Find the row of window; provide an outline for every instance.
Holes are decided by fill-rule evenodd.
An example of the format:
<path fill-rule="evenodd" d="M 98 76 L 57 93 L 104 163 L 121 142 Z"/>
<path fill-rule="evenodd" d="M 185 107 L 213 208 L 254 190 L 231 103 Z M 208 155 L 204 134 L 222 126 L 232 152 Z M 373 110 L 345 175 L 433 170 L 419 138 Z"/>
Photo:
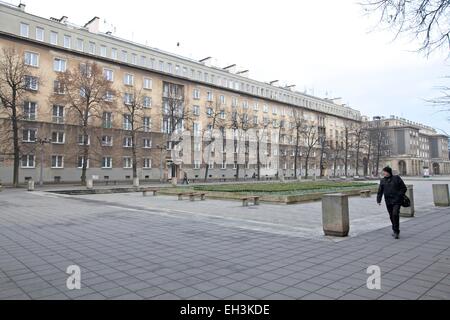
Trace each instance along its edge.
<path fill-rule="evenodd" d="M 290 94 L 275 90 L 264 89 L 264 88 L 211 74 L 169 62 L 161 60 L 157 61 L 144 55 L 139 56 L 134 53 L 129 54 L 125 49 L 120 51 L 116 48 L 111 47 L 109 50 L 109 58 L 136 65 L 149 68 L 176 75 L 185 77 L 235 90 L 243 91 L 252 94 L 302 106 L 311 109 L 336 114 L 347 117 L 355 118 L 359 115 L 353 111 L 332 105 L 297 97 Z M 70 35 L 62 35 L 62 47 L 69 49 L 74 49 L 78 51 L 85 52 L 85 40 L 78 38 L 74 41 Z M 93 55 L 99 55 L 102 57 L 108 57 L 108 47 L 102 44 L 98 48 L 95 42 L 89 40 L 86 52 Z M 20 23 L 20 36 L 30 38 L 30 26 L 26 23 Z M 49 38 L 50 45 L 59 45 L 60 41 L 58 32 L 50 31 Z M 45 29 L 36 26 L 35 39 L 39 41 L 45 41 Z"/>
<path fill-rule="evenodd" d="M 21 168 L 35 168 L 36 164 L 35 155 L 23 155 L 21 158 Z M 64 156 L 58 155 L 51 155 L 51 168 L 56 169 L 64 169 Z M 103 169 L 113 169 L 113 161 L 112 157 L 107 157 L 102 158 L 101 164 Z M 123 157 L 123 169 L 133 169 L 133 162 L 131 157 Z M 143 169 L 152 169 L 152 162 L 150 158 L 142 158 L 142 165 Z M 79 156 L 77 159 L 77 168 L 83 168 L 85 161 L 83 156 Z M 86 161 L 86 167 L 89 168 L 89 160 Z"/>
<path fill-rule="evenodd" d="M 22 129 L 22 141 L 28 143 L 33 143 L 37 142 L 37 129 Z M 65 133 L 62 131 L 53 131 L 51 135 L 51 143 L 56 144 L 65 144 Z M 102 146 L 107 147 L 113 147 L 113 137 L 108 135 L 102 135 L 101 142 Z M 90 136 L 79 135 L 77 141 L 79 145 L 90 145 L 91 141 Z M 133 141 L 132 137 L 123 137 L 123 147 L 129 148 L 133 146 Z M 148 138 L 142 138 L 142 148 L 148 149 L 152 148 L 152 140 Z"/>

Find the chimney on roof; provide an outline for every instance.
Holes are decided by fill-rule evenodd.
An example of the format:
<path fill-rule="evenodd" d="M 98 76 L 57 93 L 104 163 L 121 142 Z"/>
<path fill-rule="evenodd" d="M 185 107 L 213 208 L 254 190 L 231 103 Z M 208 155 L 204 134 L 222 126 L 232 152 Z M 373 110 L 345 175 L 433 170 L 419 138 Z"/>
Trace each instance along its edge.
<path fill-rule="evenodd" d="M 19 9 L 24 12 L 26 7 L 26 4 L 22 3 L 21 2 L 18 6 Z"/>
<path fill-rule="evenodd" d="M 212 57 L 207 57 L 199 61 L 201 63 L 205 65 L 206 66 L 210 67 L 212 64 Z"/>
<path fill-rule="evenodd" d="M 98 17 L 94 17 L 94 18 L 89 21 L 89 22 L 84 25 L 84 27 L 88 29 L 89 32 L 94 33 L 98 33 L 100 30 L 100 18 Z"/>
<path fill-rule="evenodd" d="M 68 17 L 66 16 L 62 16 L 60 20 L 59 21 L 64 24 L 66 24 L 68 20 Z"/>
<path fill-rule="evenodd" d="M 245 71 L 241 71 L 237 72 L 237 74 L 243 77 L 248 78 L 249 78 L 249 70 L 243 70 Z"/>
<path fill-rule="evenodd" d="M 276 84 L 278 84 L 279 80 L 275 80 L 268 83 L 273 86 Z"/>
<path fill-rule="evenodd" d="M 228 66 L 222 69 L 224 70 L 234 74 L 235 72 L 236 74 L 236 64 L 231 64 L 233 65 Z"/>
<path fill-rule="evenodd" d="M 291 91 L 295 91 L 296 87 L 296 85 L 286 85 L 285 88 Z"/>

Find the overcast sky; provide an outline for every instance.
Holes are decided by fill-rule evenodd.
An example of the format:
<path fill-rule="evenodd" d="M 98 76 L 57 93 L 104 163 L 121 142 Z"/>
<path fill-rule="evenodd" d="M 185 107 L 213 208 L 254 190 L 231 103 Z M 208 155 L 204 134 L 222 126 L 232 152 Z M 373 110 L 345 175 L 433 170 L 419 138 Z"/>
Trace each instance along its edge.
<path fill-rule="evenodd" d="M 450 114 L 439 113 L 437 108 L 423 101 L 439 95 L 435 87 L 444 84 L 443 76 L 450 74 L 450 62 L 444 53 L 438 53 L 428 58 L 412 51 L 418 45 L 404 38 L 393 41 L 393 33 L 386 30 L 374 30 L 376 19 L 365 15 L 357 0 L 276 0 L 245 1 L 241 0 L 153 0 L 149 1 L 135 0 L 119 1 L 97 0 L 21 0 L 27 4 L 27 12 L 46 17 L 68 16 L 71 22 L 82 25 L 96 15 L 115 27 L 119 36 L 161 49 L 197 59 L 213 56 L 222 67 L 235 63 L 242 68 L 249 69 L 251 77 L 263 81 L 279 80 L 283 83 L 296 84 L 298 89 L 322 97 L 342 97 L 345 102 L 369 116 L 380 115 L 396 115 L 437 127 L 450 132 L 450 124 L 446 119 Z M 6 0 L 16 5 L 20 0 Z M 180 49 L 176 47 L 178 41 L 181 45 Z"/>

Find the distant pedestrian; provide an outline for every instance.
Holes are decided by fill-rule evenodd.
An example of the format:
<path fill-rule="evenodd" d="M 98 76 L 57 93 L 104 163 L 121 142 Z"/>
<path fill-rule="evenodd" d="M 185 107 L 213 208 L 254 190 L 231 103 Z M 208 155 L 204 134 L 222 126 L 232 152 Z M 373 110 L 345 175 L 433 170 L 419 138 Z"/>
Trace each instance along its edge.
<path fill-rule="evenodd" d="M 393 236 L 395 239 L 399 239 L 400 233 L 400 210 L 402 205 L 404 201 L 407 188 L 404 182 L 399 175 L 393 175 L 392 169 L 389 167 L 383 168 L 383 174 L 384 178 L 381 179 L 377 197 L 377 202 L 380 206 L 382 199 L 384 195 L 384 197 L 387 209 L 389 213 L 393 231 Z"/>
<path fill-rule="evenodd" d="M 185 184 L 189 185 L 189 181 L 188 176 L 186 172 L 184 172 L 183 186 Z"/>

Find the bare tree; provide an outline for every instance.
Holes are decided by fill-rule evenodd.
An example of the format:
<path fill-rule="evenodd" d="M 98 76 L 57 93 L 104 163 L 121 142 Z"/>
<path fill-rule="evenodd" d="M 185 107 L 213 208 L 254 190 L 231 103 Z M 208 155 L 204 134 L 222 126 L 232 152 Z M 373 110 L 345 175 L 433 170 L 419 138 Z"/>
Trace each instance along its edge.
<path fill-rule="evenodd" d="M 347 178 L 348 175 L 349 155 L 353 146 L 352 142 L 354 133 L 353 131 L 354 129 L 353 124 L 347 121 L 344 126 L 344 174 Z"/>
<path fill-rule="evenodd" d="M 300 155 L 300 151 L 302 139 L 301 139 L 303 134 L 305 123 L 303 112 L 299 110 L 294 110 L 293 113 L 291 125 L 291 130 L 295 140 L 294 151 L 294 178 L 297 179 L 298 175 L 298 163 Z"/>
<path fill-rule="evenodd" d="M 138 157 L 139 137 L 142 132 L 150 132 L 151 128 L 151 119 L 148 113 L 148 111 L 151 105 L 151 101 L 150 97 L 146 96 L 144 90 L 141 88 L 139 89 L 134 86 L 127 88 L 123 93 L 123 108 L 121 112 L 124 122 L 125 128 L 131 136 L 132 165 L 133 175 L 133 179 L 138 177 L 137 171 L 138 167 Z"/>
<path fill-rule="evenodd" d="M 12 138 L 13 150 L 12 148 L 13 164 L 13 186 L 18 188 L 19 180 L 19 174 L 21 151 L 19 136 L 20 124 L 22 120 L 34 120 L 26 117 L 28 115 L 24 111 L 24 104 L 29 94 L 28 89 L 34 86 L 38 86 L 40 82 L 39 77 L 32 76 L 29 64 L 25 61 L 25 57 L 17 52 L 14 48 L 4 48 L 1 53 L 0 58 L 0 106 L 5 112 L 10 123 L 11 132 L 3 133 L 3 137 Z"/>
<path fill-rule="evenodd" d="M 184 130 L 188 129 L 192 125 L 195 118 L 192 111 L 189 107 L 189 100 L 185 98 L 185 86 L 168 82 L 163 82 L 163 89 L 162 113 L 163 117 L 163 137 L 166 143 L 167 149 L 173 151 L 182 141 L 182 137 L 176 137 L 177 133 L 181 134 Z"/>
<path fill-rule="evenodd" d="M 338 165 L 339 160 L 341 160 L 341 153 L 343 149 L 343 143 L 338 143 L 340 142 L 336 141 L 335 148 L 331 148 L 330 151 L 331 160 L 333 161 L 333 176 L 336 177 L 337 163 Z"/>
<path fill-rule="evenodd" d="M 257 123 L 253 123 L 253 128 L 255 129 L 256 135 L 256 154 L 257 178 L 259 182 L 261 179 L 261 145 L 264 143 L 268 143 L 267 139 L 268 133 L 270 129 L 270 125 L 271 125 L 268 119 L 267 118 L 262 121 L 258 121 Z"/>
<path fill-rule="evenodd" d="M 248 105 L 246 107 L 242 106 L 235 106 L 232 111 L 231 116 L 229 127 L 233 132 L 233 145 L 236 157 L 236 172 L 235 177 L 237 181 L 239 179 L 240 169 L 240 164 L 239 157 L 246 154 L 241 148 L 246 143 L 245 138 L 249 129 L 253 127 L 253 122 L 250 121 L 250 114 L 249 110 Z"/>
<path fill-rule="evenodd" d="M 302 135 L 304 144 L 305 154 L 305 176 L 306 180 L 308 178 L 309 170 L 309 163 L 313 152 L 317 145 L 319 144 L 320 140 L 320 134 L 319 134 L 317 126 L 314 124 L 307 124 L 303 126 Z"/>
<path fill-rule="evenodd" d="M 421 42 L 419 50 L 428 54 L 441 47 L 447 47 L 447 52 L 450 45 L 450 26 L 449 22 L 450 10 L 450 0 L 436 0 L 432 1 L 428 0 L 366 0 L 363 4 L 366 11 L 370 13 L 376 13 L 380 15 L 380 22 L 394 29 L 397 36 L 403 33 L 410 34 Z"/>
<path fill-rule="evenodd" d="M 207 122 L 206 134 L 207 136 L 205 140 L 209 141 L 210 144 L 214 143 L 213 131 L 216 129 L 224 126 L 226 121 L 225 106 L 217 96 L 213 101 L 208 101 L 206 106 Z M 211 152 L 208 152 L 207 159 L 205 162 L 205 175 L 204 180 L 207 181 L 209 176 L 209 165 L 211 157 Z"/>
<path fill-rule="evenodd" d="M 64 72 L 59 73 L 54 85 L 55 89 L 50 99 L 53 103 L 68 106 L 68 113 L 73 117 L 73 121 L 80 127 L 81 133 L 81 141 L 79 141 L 82 146 L 82 167 L 81 184 L 86 185 L 86 175 L 89 159 L 91 154 L 90 135 L 96 132 L 96 128 L 95 119 L 101 119 L 102 114 L 102 110 L 111 108 L 111 104 L 115 104 L 114 97 L 117 93 L 113 88 L 113 83 L 105 78 L 101 67 L 94 63 L 87 61 L 72 69 L 69 69 Z"/>
<path fill-rule="evenodd" d="M 359 124 L 358 124 L 354 130 L 354 134 L 355 152 L 355 167 L 356 173 L 355 171 L 356 176 L 359 176 L 360 160 L 361 162 L 361 155 L 364 143 L 366 141 L 367 133 L 365 129 Z"/>

